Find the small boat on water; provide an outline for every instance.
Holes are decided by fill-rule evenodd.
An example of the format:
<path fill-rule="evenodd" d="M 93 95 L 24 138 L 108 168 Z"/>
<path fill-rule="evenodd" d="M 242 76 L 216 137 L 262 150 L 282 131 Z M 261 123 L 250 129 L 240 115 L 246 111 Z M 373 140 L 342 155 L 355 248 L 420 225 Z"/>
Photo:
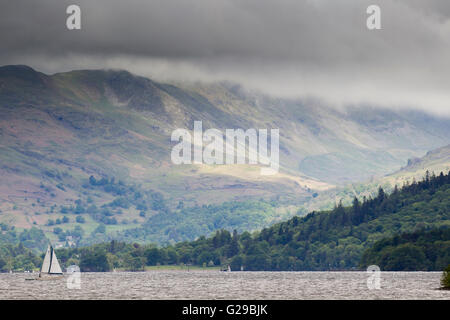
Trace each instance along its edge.
<path fill-rule="evenodd" d="M 225 268 L 220 269 L 220 271 L 225 272 L 231 272 L 232 271 L 230 265 L 229 265 Z"/>
<path fill-rule="evenodd" d="M 53 248 L 51 245 L 48 245 L 47 251 L 39 274 L 39 279 L 54 279 L 61 278 L 63 277 L 63 273 Z"/>
<path fill-rule="evenodd" d="M 28 280 L 50 280 L 63 278 L 63 273 L 53 248 L 50 244 L 48 246 L 41 269 L 40 273 L 38 278 L 30 279 L 25 279 Z"/>

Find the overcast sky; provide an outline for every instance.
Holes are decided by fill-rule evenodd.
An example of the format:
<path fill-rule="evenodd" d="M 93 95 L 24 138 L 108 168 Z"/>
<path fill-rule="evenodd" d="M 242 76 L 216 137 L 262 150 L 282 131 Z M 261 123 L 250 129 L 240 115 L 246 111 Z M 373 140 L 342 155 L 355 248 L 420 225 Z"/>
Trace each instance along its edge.
<path fill-rule="evenodd" d="M 294 97 L 309 96 L 319 98 L 331 105 L 363 103 L 388 107 L 416 107 L 450 116 L 450 0 L 370 0 L 173 0 L 89 0 L 83 1 L 15 0 L 0 2 L 0 64 L 26 64 L 46 73 L 52 73 L 76 69 L 120 68 L 158 80 L 198 80 L 207 81 L 230 80 L 274 95 Z M 66 6 L 77 3 L 82 9 L 82 30 L 70 31 L 66 28 Z M 381 8 L 382 30 L 369 31 L 366 27 L 366 8 L 371 4 L 378 4 Z"/>

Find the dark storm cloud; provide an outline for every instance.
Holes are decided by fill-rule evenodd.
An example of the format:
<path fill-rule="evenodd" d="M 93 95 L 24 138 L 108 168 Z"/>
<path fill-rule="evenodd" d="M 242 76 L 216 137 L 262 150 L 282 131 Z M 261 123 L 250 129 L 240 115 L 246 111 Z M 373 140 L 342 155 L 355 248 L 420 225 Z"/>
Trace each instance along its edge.
<path fill-rule="evenodd" d="M 17 0 L 0 3 L 0 64 L 20 63 L 27 64 L 46 72 L 55 72 L 78 68 L 124 68 L 134 72 L 159 79 L 180 80 L 233 80 L 274 94 L 291 96 L 312 95 L 334 104 L 363 102 L 388 106 L 412 106 L 449 114 L 450 30 L 450 3 L 445 0 L 424 1 L 418 0 L 388 1 L 336 0 L 214 0 L 48 1 Z M 70 4 L 78 4 L 82 11 L 82 30 L 70 31 L 65 28 L 66 8 Z M 366 28 L 366 7 L 371 4 L 378 4 L 382 11 L 382 30 L 370 31 Z"/>

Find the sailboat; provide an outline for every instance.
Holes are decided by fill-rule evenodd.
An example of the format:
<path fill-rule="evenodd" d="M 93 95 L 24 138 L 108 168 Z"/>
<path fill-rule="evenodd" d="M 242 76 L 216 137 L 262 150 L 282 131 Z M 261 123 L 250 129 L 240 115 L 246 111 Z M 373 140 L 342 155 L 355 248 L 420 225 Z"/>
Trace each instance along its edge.
<path fill-rule="evenodd" d="M 232 271 L 230 265 L 228 265 L 227 268 L 223 268 L 219 270 L 221 271 L 226 272 L 231 272 Z"/>
<path fill-rule="evenodd" d="M 41 269 L 40 273 L 39 274 L 39 279 L 55 279 L 63 277 L 63 273 L 53 248 L 50 244 L 48 246 Z"/>

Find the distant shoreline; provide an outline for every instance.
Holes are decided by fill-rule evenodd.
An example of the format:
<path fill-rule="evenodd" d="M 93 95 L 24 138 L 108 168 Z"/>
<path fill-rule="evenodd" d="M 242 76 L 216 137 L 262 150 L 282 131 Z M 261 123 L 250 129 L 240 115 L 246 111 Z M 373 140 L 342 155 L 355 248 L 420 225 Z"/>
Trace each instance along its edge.
<path fill-rule="evenodd" d="M 192 266 L 180 265 L 160 265 L 158 266 L 146 266 L 144 270 L 137 270 L 135 271 L 127 270 L 124 268 L 118 268 L 114 270 L 117 272 L 141 272 L 146 271 L 165 270 L 194 270 L 215 271 L 220 271 L 220 267 L 218 266 L 210 267 L 206 267 L 191 265 Z M 111 271 L 109 272 L 113 272 L 115 271 Z"/>

